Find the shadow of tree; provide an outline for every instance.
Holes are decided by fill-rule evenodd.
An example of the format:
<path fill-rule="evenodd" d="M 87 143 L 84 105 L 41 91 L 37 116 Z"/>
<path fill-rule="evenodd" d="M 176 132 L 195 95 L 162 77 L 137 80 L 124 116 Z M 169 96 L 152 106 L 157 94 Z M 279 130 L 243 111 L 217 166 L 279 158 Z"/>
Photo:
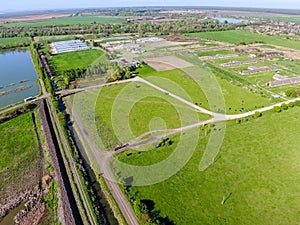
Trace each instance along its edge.
<path fill-rule="evenodd" d="M 172 221 L 170 219 L 167 215 L 167 217 L 162 217 L 160 211 L 155 209 L 155 205 L 154 201 L 148 199 L 145 199 L 141 200 L 141 203 L 145 204 L 148 210 L 150 217 L 152 221 L 158 223 L 156 224 L 165 225 L 174 225 L 176 224 Z"/>

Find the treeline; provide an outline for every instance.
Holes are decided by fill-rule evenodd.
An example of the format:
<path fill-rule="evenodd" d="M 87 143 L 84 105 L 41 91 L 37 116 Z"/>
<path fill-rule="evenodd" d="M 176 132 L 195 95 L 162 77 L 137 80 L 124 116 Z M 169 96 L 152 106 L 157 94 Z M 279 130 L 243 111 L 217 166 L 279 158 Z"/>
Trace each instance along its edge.
<path fill-rule="evenodd" d="M 45 68 L 41 65 L 40 56 L 40 55 L 36 49 L 33 43 L 31 43 L 30 48 L 30 50 L 32 61 L 35 67 L 37 73 L 40 79 L 41 78 L 43 80 L 45 87 L 45 88 L 51 95 L 55 95 L 55 93 L 52 85 Z"/>
<path fill-rule="evenodd" d="M 220 23 L 214 20 L 192 19 L 185 19 L 187 20 L 165 22 L 165 23 L 152 22 L 144 23 L 131 23 L 129 22 L 125 24 L 86 24 L 64 25 L 55 25 L 35 27 L 33 26 L 20 27 L 16 26 L 12 27 L 8 27 L 0 26 L 0 38 L 17 37 L 28 37 L 43 36 L 64 35 L 87 34 L 91 33 L 96 34 L 103 34 L 105 35 L 125 33 L 137 33 L 141 35 L 148 33 L 153 33 L 167 35 L 171 33 L 185 33 L 207 31 L 226 30 L 231 29 L 235 29 L 238 25 L 234 24 L 230 24 Z"/>
<path fill-rule="evenodd" d="M 95 65 L 90 66 L 86 69 L 87 68 L 80 68 L 72 69 L 64 71 L 63 72 L 62 74 L 57 76 L 58 78 L 63 76 L 63 85 L 61 82 L 57 82 L 57 83 L 60 87 L 64 89 L 69 88 L 70 83 L 75 81 L 76 79 L 81 78 L 86 78 L 96 76 L 102 76 L 107 78 L 109 82 L 113 82 L 118 80 L 122 80 L 131 78 L 131 70 L 128 68 L 119 63 L 115 62 L 110 62 L 112 63 L 99 63 Z M 62 79 L 61 78 L 58 80 L 62 81 Z"/>
<path fill-rule="evenodd" d="M 147 225 L 172 225 L 176 224 L 167 217 L 165 217 L 161 216 L 161 212 L 159 210 L 155 209 L 155 204 L 152 200 L 146 199 L 141 199 L 140 196 L 139 192 L 133 187 L 131 185 L 133 178 L 131 177 L 127 177 L 129 178 L 124 179 L 124 185 L 121 186 L 123 190 L 126 194 L 129 200 L 133 207 L 133 209 L 138 218 L 140 224 Z"/>

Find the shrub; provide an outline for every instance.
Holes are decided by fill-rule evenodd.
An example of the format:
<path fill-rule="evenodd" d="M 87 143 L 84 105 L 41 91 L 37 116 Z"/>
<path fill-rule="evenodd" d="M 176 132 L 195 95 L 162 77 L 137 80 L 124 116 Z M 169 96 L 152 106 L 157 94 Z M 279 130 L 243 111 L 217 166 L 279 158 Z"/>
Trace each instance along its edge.
<path fill-rule="evenodd" d="M 296 106 L 300 106 L 300 101 L 298 100 L 296 100 L 295 104 Z"/>
<path fill-rule="evenodd" d="M 296 105 L 295 104 L 294 102 L 290 102 L 289 104 L 288 102 L 288 106 L 291 108 L 292 108 Z"/>
<path fill-rule="evenodd" d="M 284 103 L 284 104 L 281 105 L 281 107 L 283 110 L 287 110 L 288 109 L 288 105 Z"/>
<path fill-rule="evenodd" d="M 285 92 L 286 96 L 291 97 L 297 97 L 297 94 L 295 89 L 290 89 Z"/>
<path fill-rule="evenodd" d="M 273 108 L 274 112 L 281 112 L 281 107 L 277 106 L 276 106 Z"/>
<path fill-rule="evenodd" d="M 256 111 L 253 116 L 254 118 L 258 118 L 262 116 L 262 113 L 257 111 Z"/>

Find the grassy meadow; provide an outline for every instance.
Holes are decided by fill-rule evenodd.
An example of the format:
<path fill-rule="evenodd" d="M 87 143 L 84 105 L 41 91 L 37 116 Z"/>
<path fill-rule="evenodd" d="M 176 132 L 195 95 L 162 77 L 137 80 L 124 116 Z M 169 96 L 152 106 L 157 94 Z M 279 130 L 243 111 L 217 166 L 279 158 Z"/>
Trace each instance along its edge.
<path fill-rule="evenodd" d="M 29 37 L 14 37 L 12 38 L 0 38 L 0 48 L 5 48 L 19 46 L 30 45 L 31 41 L 31 38 Z"/>
<path fill-rule="evenodd" d="M 145 84 L 138 82 L 132 82 L 125 84 L 121 84 L 105 87 L 100 90 L 92 90 L 88 92 L 79 93 L 73 98 L 76 109 L 79 115 L 88 127 L 89 122 L 94 121 L 99 134 L 103 140 L 105 146 L 109 149 L 119 143 L 125 143 L 130 140 L 149 131 L 171 129 L 195 123 L 200 120 L 206 120 L 211 117 L 197 112 L 190 107 L 167 95 L 152 88 Z M 95 113 L 95 118 L 90 118 L 91 114 L 85 110 L 93 110 Z"/>
<path fill-rule="evenodd" d="M 300 128 L 299 119 L 299 107 L 278 113 L 266 112 L 260 119 L 254 119 L 237 124 L 233 121 L 227 123 L 226 135 L 218 155 L 214 163 L 203 172 L 199 172 L 199 163 L 204 152 L 207 140 L 202 133 L 196 150 L 190 161 L 175 175 L 167 180 L 150 186 L 138 187 L 132 187 L 130 191 L 141 199 L 154 201 L 154 206 L 164 217 L 168 216 L 173 223 L 183 225 L 188 224 L 246 224 L 299 224 L 299 212 L 300 198 L 299 194 L 300 176 L 300 169 L 298 159 L 300 157 L 298 136 Z M 163 147 L 146 152 L 121 153 L 119 159 L 126 163 L 136 165 L 148 165 L 148 162 L 158 162 L 163 159 L 174 150 L 168 146 Z M 176 136 L 171 138 L 176 143 L 180 138 Z M 226 203 L 221 204 L 224 198 Z"/>
<path fill-rule="evenodd" d="M 263 35 L 258 34 L 247 31 L 241 30 L 228 30 L 230 31 L 225 31 L 205 32 L 195 33 L 185 34 L 186 36 L 190 36 L 194 37 L 203 38 L 234 44 L 240 44 L 242 43 L 247 44 L 257 42 L 262 42 L 267 44 L 271 44 L 294 49 L 300 50 L 300 42 L 286 39 L 284 37 Z"/>
<path fill-rule="evenodd" d="M 171 92 L 204 108 L 209 109 L 213 111 L 218 111 L 219 107 L 217 104 L 217 100 L 209 102 L 207 101 L 207 97 L 214 99 L 213 96 L 206 96 L 205 94 L 197 82 L 187 75 L 182 71 L 178 69 L 174 70 L 158 72 L 146 65 L 138 70 L 140 76 L 165 89 Z M 219 74 L 215 73 L 216 81 L 219 86 L 226 105 L 226 112 L 231 114 L 235 114 L 248 111 L 265 106 L 271 103 L 271 100 L 258 94 L 251 92 L 251 91 L 240 86 L 238 86 L 219 76 Z M 200 83 L 202 82 L 200 78 Z"/>
<path fill-rule="evenodd" d="M 59 75 L 63 73 L 64 71 L 72 69 L 82 68 L 86 68 L 89 66 L 102 56 L 104 55 L 104 52 L 100 50 L 90 49 L 92 50 L 79 51 L 63 53 L 56 55 L 52 56 L 52 57 L 49 63 L 54 69 L 55 73 Z"/>
<path fill-rule="evenodd" d="M 37 164 L 39 156 L 39 152 L 37 140 L 32 119 L 31 112 L 23 115 L 1 124 L 0 125 L 1 146 L 0 147 L 0 190 L 11 183 L 15 183 L 15 187 L 16 191 L 19 187 L 16 185 L 24 185 L 18 182 L 18 180 L 22 181 L 25 174 L 29 176 L 25 179 L 32 179 L 27 185 L 34 182 L 34 177 L 38 170 Z"/>

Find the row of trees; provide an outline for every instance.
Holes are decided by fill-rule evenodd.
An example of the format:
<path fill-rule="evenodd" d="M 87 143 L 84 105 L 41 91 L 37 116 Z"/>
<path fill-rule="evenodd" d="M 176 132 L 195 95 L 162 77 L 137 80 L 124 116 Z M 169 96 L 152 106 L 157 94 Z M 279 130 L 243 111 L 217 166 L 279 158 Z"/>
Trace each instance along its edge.
<path fill-rule="evenodd" d="M 32 26 L 21 27 L 17 26 L 13 27 L 6 27 L 2 26 L 0 30 L 0 38 L 17 37 L 28 37 L 43 36 L 79 34 L 87 34 L 91 33 L 95 34 L 136 33 L 142 35 L 148 33 L 164 34 L 177 33 L 197 32 L 204 31 L 210 31 L 221 30 L 234 29 L 239 25 L 231 24 L 220 23 L 214 20 L 188 19 L 184 20 L 176 21 L 171 21 L 163 23 L 154 22 L 140 23 L 112 24 L 84 24 L 45 26 L 36 27 Z"/>
<path fill-rule="evenodd" d="M 68 88 L 71 82 L 72 82 L 79 78 L 86 78 L 96 76 L 100 76 L 107 77 L 109 83 L 117 80 L 121 80 L 128 79 L 131 77 L 131 73 L 130 69 L 124 66 L 119 63 L 114 62 L 108 63 L 104 63 L 100 62 L 100 63 L 90 66 L 88 69 L 84 68 L 80 68 L 72 69 L 64 71 L 62 75 L 57 75 L 63 77 L 65 87 L 63 88 Z"/>

